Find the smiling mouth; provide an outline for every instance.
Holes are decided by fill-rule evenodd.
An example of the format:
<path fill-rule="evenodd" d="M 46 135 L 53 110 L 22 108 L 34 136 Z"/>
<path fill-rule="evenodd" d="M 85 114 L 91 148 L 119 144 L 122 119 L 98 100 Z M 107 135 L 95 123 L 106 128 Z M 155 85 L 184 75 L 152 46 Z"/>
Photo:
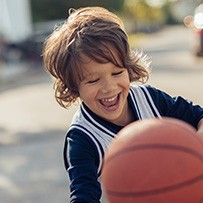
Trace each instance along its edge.
<path fill-rule="evenodd" d="M 119 94 L 118 94 L 114 96 L 109 98 L 101 99 L 99 100 L 102 105 L 107 108 L 113 107 L 117 105 L 119 100 Z"/>

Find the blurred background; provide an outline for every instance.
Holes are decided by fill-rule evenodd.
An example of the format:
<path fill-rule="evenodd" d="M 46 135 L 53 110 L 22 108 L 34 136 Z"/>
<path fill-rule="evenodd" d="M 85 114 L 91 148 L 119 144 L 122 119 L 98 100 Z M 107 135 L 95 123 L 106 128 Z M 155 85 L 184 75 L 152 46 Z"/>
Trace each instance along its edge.
<path fill-rule="evenodd" d="M 197 104 L 203 106 L 203 95 L 201 89 L 203 85 L 203 0 L 101 0 L 17 0 L 0 0 L 0 118 L 0 201 L 7 203 L 19 202 L 24 203 L 30 203 L 39 202 L 48 203 L 68 202 L 69 197 L 68 178 L 63 166 L 62 153 L 64 137 L 70 123 L 73 114 L 78 107 L 74 106 L 67 110 L 61 108 L 55 101 L 51 78 L 43 69 L 42 60 L 42 48 L 45 38 L 59 25 L 67 18 L 69 9 L 87 6 L 102 6 L 114 12 L 123 20 L 129 37 L 129 41 L 132 48 L 141 50 L 152 59 L 152 73 L 148 83 L 157 87 L 174 96 L 181 95 Z"/>

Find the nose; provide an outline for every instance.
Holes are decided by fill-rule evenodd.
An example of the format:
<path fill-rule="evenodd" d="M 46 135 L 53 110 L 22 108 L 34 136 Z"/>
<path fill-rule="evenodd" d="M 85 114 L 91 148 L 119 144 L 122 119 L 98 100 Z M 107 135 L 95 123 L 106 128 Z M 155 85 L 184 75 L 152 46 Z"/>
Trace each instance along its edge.
<path fill-rule="evenodd" d="M 107 78 L 103 80 L 102 83 L 101 92 L 104 94 L 114 91 L 116 88 L 116 82 L 111 78 Z"/>

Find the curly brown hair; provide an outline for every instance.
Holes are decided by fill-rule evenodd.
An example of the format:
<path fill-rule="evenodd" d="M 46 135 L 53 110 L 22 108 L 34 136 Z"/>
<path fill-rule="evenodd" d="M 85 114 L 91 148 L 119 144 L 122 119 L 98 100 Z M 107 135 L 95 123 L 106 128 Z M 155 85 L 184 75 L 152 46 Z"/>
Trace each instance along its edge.
<path fill-rule="evenodd" d="M 62 107 L 67 108 L 79 98 L 78 86 L 83 77 L 82 65 L 83 63 L 82 55 L 86 55 L 93 60 L 100 63 L 106 63 L 110 62 L 119 67 L 123 67 L 127 69 L 129 74 L 130 82 L 138 81 L 142 83 L 146 82 L 149 74 L 148 70 L 149 64 L 144 56 L 139 52 L 135 52 L 130 49 L 127 36 L 122 22 L 118 16 L 104 8 L 98 7 L 84 7 L 76 10 L 72 9 L 68 18 L 60 27 L 56 28 L 50 36 L 46 40 L 44 44 L 43 55 L 45 69 L 54 77 L 54 81 L 55 97 L 57 101 Z M 122 64 L 115 60 L 114 51 L 118 56 L 119 60 Z"/>

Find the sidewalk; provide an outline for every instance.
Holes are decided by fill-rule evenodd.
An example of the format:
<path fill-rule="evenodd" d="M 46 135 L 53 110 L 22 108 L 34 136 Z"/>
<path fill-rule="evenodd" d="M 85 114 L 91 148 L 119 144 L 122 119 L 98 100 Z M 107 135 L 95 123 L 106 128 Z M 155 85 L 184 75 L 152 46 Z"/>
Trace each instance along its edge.
<path fill-rule="evenodd" d="M 67 202 L 68 196 L 68 178 L 63 165 L 62 154 L 63 144 L 65 133 L 70 123 L 71 115 L 76 108 L 68 112 L 58 106 L 54 99 L 54 94 L 52 88 L 52 83 L 50 77 L 40 68 L 33 70 L 29 68 L 22 69 L 18 74 L 9 75 L 5 80 L 0 82 L 0 104 L 1 108 L 0 127 L 0 198 L 2 203 L 12 203 L 16 202 L 25 203 L 32 203 L 37 202 L 50 203 Z"/>

